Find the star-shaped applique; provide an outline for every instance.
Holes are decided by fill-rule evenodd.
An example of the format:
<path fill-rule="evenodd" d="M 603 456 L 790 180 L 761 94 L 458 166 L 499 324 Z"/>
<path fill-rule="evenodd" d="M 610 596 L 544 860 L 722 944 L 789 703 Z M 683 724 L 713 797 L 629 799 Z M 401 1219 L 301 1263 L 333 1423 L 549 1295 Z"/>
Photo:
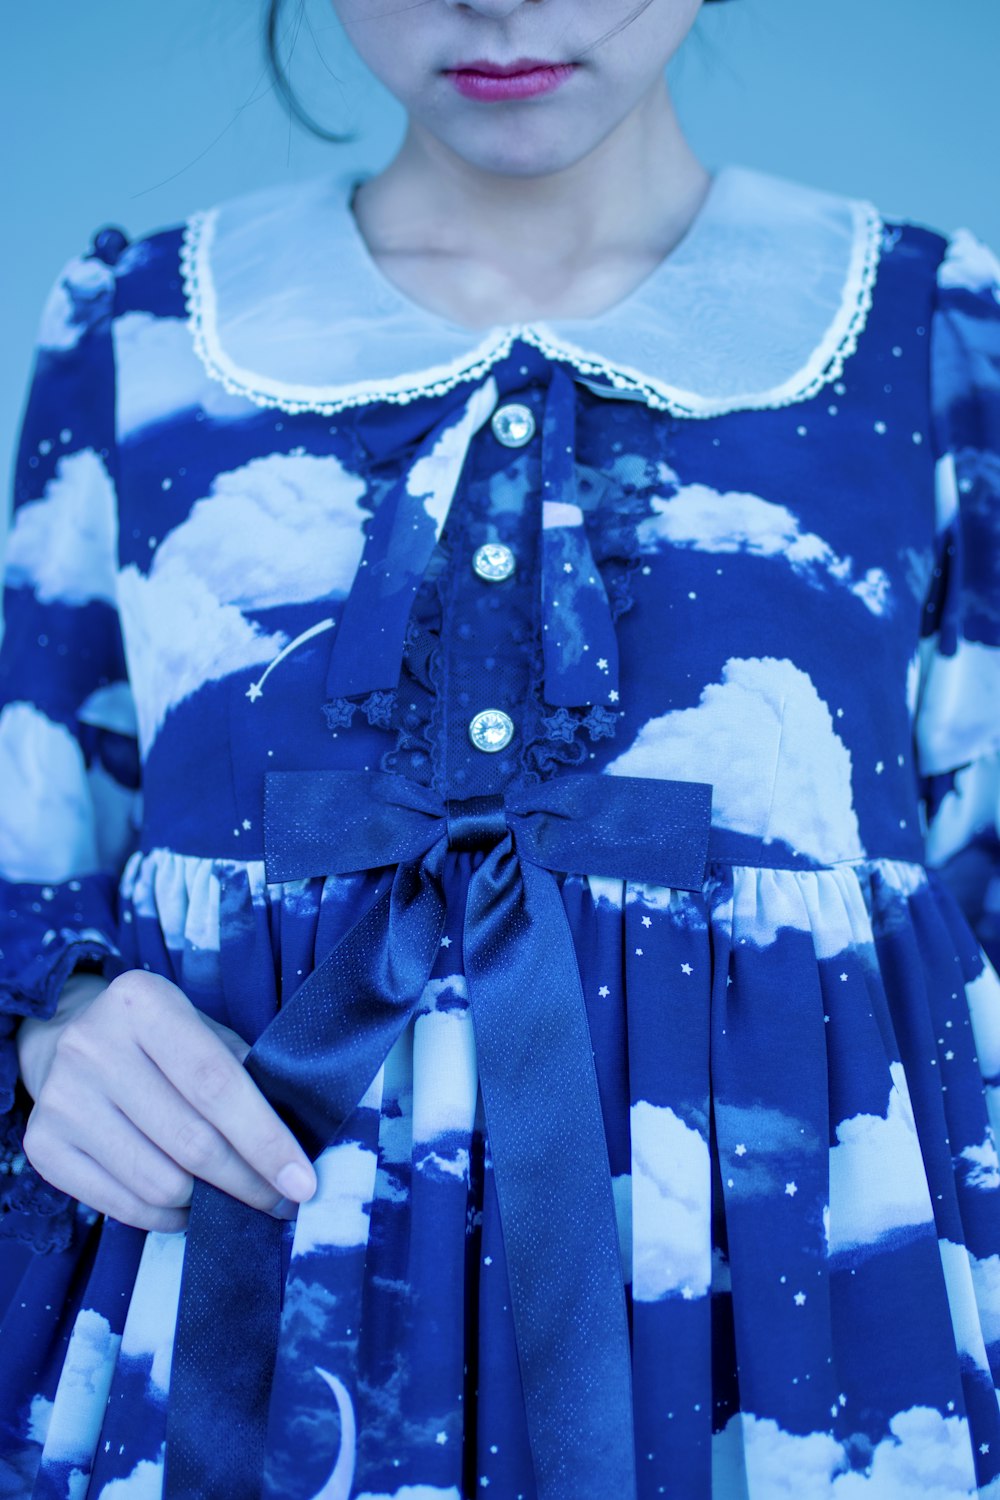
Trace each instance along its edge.
<path fill-rule="evenodd" d="M 681 966 L 681 971 L 686 975 L 692 974 L 693 970 L 691 965 L 687 963 L 683 963 Z"/>
<path fill-rule="evenodd" d="M 785 1183 L 785 1194 L 793 1197 L 798 1190 L 797 1185 L 794 1181 Z"/>
<path fill-rule="evenodd" d="M 339 698 L 326 702 L 323 706 L 323 712 L 328 728 L 333 729 L 349 726 L 352 721 L 357 705 L 344 698 Z"/>
<path fill-rule="evenodd" d="M 609 987 L 606 984 L 599 987 L 598 993 L 601 998 L 607 998 L 610 993 Z"/>
<path fill-rule="evenodd" d="M 806 1294 L 800 1291 L 794 1294 L 794 1301 L 797 1306 L 802 1306 L 806 1300 Z"/>
<path fill-rule="evenodd" d="M 560 706 L 554 714 L 544 717 L 542 721 L 549 737 L 558 741 L 569 743 L 574 739 L 577 727 L 577 723 L 564 705 Z"/>
<path fill-rule="evenodd" d="M 617 715 L 608 711 L 603 705 L 597 704 L 590 709 L 583 722 L 589 733 L 592 741 L 613 736 L 617 725 Z"/>
<path fill-rule="evenodd" d="M 369 724 L 375 727 L 389 728 L 390 724 L 396 695 L 394 690 L 376 690 L 371 693 L 362 706 Z"/>

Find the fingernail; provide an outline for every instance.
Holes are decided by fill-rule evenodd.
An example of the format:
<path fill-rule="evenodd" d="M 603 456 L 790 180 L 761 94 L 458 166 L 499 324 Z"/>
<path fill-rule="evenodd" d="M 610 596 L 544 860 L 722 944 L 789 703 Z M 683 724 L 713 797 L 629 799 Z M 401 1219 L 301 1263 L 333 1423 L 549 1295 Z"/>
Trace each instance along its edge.
<path fill-rule="evenodd" d="M 281 1169 L 275 1180 L 275 1185 L 285 1197 L 300 1202 L 309 1198 L 314 1194 L 315 1186 L 311 1173 L 297 1163 L 290 1163 Z"/>

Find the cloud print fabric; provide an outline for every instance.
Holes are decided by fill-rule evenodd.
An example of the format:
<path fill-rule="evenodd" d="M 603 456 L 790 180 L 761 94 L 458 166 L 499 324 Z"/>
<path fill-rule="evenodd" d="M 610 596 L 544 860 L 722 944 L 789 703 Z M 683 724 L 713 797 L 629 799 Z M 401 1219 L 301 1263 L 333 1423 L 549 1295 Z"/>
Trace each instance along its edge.
<path fill-rule="evenodd" d="M 343 193 L 285 187 L 287 215 L 248 198 L 134 241 L 106 226 L 58 275 L 43 315 L 17 459 L 0 675 L 0 1205 L 0 1494 L 49 1500 L 159 1500 L 184 1239 L 106 1221 L 38 1180 L 19 1149 L 26 1108 L 11 1040 L 20 1015 L 51 1013 L 66 975 L 83 959 L 165 974 L 204 1011 L 253 1040 L 385 885 L 385 869 L 269 882 L 264 866 L 263 779 L 269 770 L 392 770 L 458 800 L 574 773 L 711 782 L 714 818 L 704 888 L 687 892 L 580 871 L 558 876 L 593 1042 L 631 1328 L 638 1500 L 1000 1500 L 1000 836 L 1000 267 L 974 236 L 874 218 L 864 205 L 728 168 L 687 245 L 633 298 L 599 319 L 470 333 L 403 302 L 360 255 Z M 264 1494 L 272 1500 L 536 1500 L 503 1239 L 463 959 L 463 897 L 479 854 L 450 850 L 444 868 L 450 913 L 431 981 L 342 1134 L 318 1157 L 319 1192 L 285 1229 L 283 1311 L 267 1433 Z M 487 707 L 510 715 L 514 736 L 497 754 L 476 748 L 468 723 Z M 490 580 L 471 561 L 487 541 L 511 548 L 514 571 Z M 531 411 L 523 442 L 499 442 L 494 413 L 515 403 Z M 684 259 L 697 251 L 706 286 L 726 284 L 713 322 Z M 310 282 L 316 245 L 344 283 Z M 740 395 L 726 395 L 727 359 L 738 348 Z M 359 578 L 380 607 L 350 613 Z M 588 641 L 612 629 L 617 662 Z M 779 341 L 758 313 L 767 285 Z"/>

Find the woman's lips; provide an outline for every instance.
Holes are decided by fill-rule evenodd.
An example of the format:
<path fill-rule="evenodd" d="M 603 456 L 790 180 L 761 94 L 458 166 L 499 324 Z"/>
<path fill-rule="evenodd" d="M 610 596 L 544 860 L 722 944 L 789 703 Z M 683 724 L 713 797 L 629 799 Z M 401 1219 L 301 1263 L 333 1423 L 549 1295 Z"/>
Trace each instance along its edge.
<path fill-rule="evenodd" d="M 531 60 L 500 67 L 486 62 L 466 64 L 454 69 L 446 69 L 446 74 L 465 97 L 486 101 L 497 101 L 526 98 L 553 91 L 569 78 L 575 70 L 575 64 L 557 64 Z"/>

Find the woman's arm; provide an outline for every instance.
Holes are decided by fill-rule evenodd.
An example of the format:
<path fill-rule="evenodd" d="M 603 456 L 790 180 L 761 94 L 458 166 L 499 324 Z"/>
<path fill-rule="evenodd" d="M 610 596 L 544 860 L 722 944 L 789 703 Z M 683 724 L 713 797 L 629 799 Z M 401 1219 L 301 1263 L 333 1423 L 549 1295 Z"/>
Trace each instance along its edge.
<path fill-rule="evenodd" d="M 13 515 L 6 550 L 3 641 L 0 645 L 0 1158 L 0 1230 L 45 1251 L 68 1243 L 75 1199 L 140 1228 L 181 1228 L 195 1174 L 261 1208 L 273 1209 L 282 1197 L 309 1197 L 316 1180 L 307 1158 L 241 1066 L 248 1044 L 195 1009 L 175 984 L 140 969 L 117 974 L 73 972 L 118 960 L 118 886 L 135 846 L 140 764 L 117 600 L 117 482 L 113 326 L 120 233 L 108 232 L 61 270 L 44 308 L 16 456 Z M 300 1187 L 276 1184 L 281 1167 L 294 1161 L 303 1172 Z"/>

